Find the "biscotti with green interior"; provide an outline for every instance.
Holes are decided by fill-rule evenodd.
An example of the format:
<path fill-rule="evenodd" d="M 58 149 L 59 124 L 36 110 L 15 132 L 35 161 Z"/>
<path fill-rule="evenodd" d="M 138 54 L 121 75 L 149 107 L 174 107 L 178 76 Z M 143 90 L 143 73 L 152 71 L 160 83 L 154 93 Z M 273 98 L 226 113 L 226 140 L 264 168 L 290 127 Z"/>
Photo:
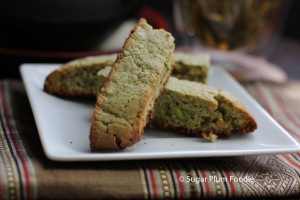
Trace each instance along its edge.
<path fill-rule="evenodd" d="M 109 54 L 111 55 L 92 56 L 73 60 L 65 64 L 59 68 L 55 70 L 46 77 L 44 84 L 44 90 L 49 93 L 62 96 L 95 96 L 99 91 L 103 84 L 103 82 L 99 82 L 99 80 L 97 76 L 97 72 L 107 66 L 111 66 L 116 59 L 116 54 Z"/>
<path fill-rule="evenodd" d="M 208 54 L 198 53 L 190 53 L 176 52 L 175 51 L 174 56 L 176 63 L 174 69 L 172 73 L 172 76 L 177 78 L 182 79 L 199 82 L 206 84 L 208 80 L 210 68 L 210 59 Z"/>
<path fill-rule="evenodd" d="M 220 136 L 227 136 L 233 133 L 246 133 L 254 131 L 257 127 L 255 119 L 244 105 L 232 95 L 227 92 L 199 83 L 185 80 L 180 80 L 174 77 L 170 77 L 164 91 L 160 96 L 155 106 L 154 118 L 151 122 L 152 125 L 160 128 L 173 130 L 187 134 L 198 136 L 211 133 Z"/>
<path fill-rule="evenodd" d="M 163 92 L 159 97 L 154 110 L 154 117 L 149 124 L 156 127 L 173 130 L 187 134 L 199 136 L 203 136 L 203 134 L 209 134 L 211 133 L 220 136 L 227 136 L 235 132 L 240 133 L 246 133 L 254 131 L 257 127 L 255 119 L 244 105 L 230 93 L 199 83 L 185 80 L 180 80 L 174 77 L 170 77 Z M 105 80 L 109 72 L 110 66 L 97 72 L 100 80 Z"/>
<path fill-rule="evenodd" d="M 115 60 L 118 54 L 112 54 L 108 55 L 92 56 L 88 57 L 74 60 L 68 63 L 57 69 L 45 78 L 44 90 L 52 94 L 63 96 L 96 96 L 103 84 L 103 82 L 97 82 L 97 78 L 96 75 L 99 70 L 106 66 L 111 66 Z M 200 53 L 196 54 L 182 53 L 177 52 L 174 53 L 175 65 L 172 75 L 179 78 L 196 81 L 203 83 L 207 83 L 209 75 L 210 63 L 208 55 Z"/>
<path fill-rule="evenodd" d="M 147 23 L 145 19 L 140 19 L 136 27 L 134 27 L 129 36 L 125 41 L 122 52 L 118 56 L 97 98 L 90 130 L 90 147 L 92 151 L 107 150 L 120 150 L 132 145 L 140 140 L 146 124 L 153 110 L 154 104 L 164 87 L 173 68 L 174 62 L 173 56 L 174 46 L 174 39 L 171 34 L 163 30 L 158 30 L 154 29 Z"/>

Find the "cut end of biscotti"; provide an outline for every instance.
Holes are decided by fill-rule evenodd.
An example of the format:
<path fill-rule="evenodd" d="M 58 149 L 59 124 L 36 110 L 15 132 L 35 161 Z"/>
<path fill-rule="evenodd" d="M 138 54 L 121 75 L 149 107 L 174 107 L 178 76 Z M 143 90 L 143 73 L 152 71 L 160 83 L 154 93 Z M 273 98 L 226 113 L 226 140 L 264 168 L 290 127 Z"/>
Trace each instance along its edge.
<path fill-rule="evenodd" d="M 90 130 L 90 147 L 92 151 L 115 150 L 120 150 L 132 145 L 141 139 L 141 135 L 149 117 L 153 111 L 154 104 L 164 87 L 172 70 L 174 64 L 173 53 L 175 47 L 174 43 L 174 39 L 171 34 L 163 30 L 155 30 L 148 24 L 145 19 L 141 19 L 131 32 L 129 36 L 125 41 L 122 51 L 113 65 L 97 98 Z"/>
<path fill-rule="evenodd" d="M 206 84 L 208 81 L 209 74 L 210 68 L 210 58 L 208 54 L 198 53 L 193 53 L 175 52 L 174 55 L 176 63 L 174 69 L 172 73 L 172 76 L 182 79 L 199 82 L 202 83 Z"/>
<path fill-rule="evenodd" d="M 154 126 L 158 126 L 165 129 L 169 129 L 196 136 L 201 136 L 204 134 L 214 134 L 220 136 L 228 136 L 234 133 L 248 133 L 254 131 L 257 127 L 255 119 L 244 105 L 232 95 L 228 93 L 208 86 L 200 83 L 183 80 L 171 77 L 165 88 L 164 93 L 160 96 L 156 105 L 153 122 L 152 122 Z"/>
<path fill-rule="evenodd" d="M 97 76 L 97 72 L 107 66 L 111 66 L 114 62 L 116 58 L 116 54 L 111 54 L 109 55 L 105 55 L 88 57 L 77 59 L 63 65 L 48 75 L 44 83 L 44 91 L 45 91 L 51 94 L 62 96 L 95 96 L 103 84 L 103 82 L 99 82 L 99 80 Z"/>

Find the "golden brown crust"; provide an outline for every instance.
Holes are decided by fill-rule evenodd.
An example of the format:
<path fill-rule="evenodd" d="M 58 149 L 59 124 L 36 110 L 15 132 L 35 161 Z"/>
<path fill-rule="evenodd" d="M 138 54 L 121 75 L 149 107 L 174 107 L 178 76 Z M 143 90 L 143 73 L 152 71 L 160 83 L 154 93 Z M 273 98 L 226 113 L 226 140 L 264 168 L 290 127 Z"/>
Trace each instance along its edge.
<path fill-rule="evenodd" d="M 45 91 L 52 94 L 59 94 L 61 93 L 61 89 L 57 89 L 56 87 L 53 87 L 54 84 L 60 80 L 60 76 L 59 72 L 55 71 L 53 71 L 53 72 L 49 74 L 46 78 L 45 82 L 44 83 L 44 91 Z"/>
<path fill-rule="evenodd" d="M 245 122 L 247 123 L 242 123 L 244 124 L 238 126 L 234 126 L 233 132 L 239 133 L 244 134 L 242 133 L 247 133 L 252 132 L 257 129 L 257 124 L 255 119 L 253 116 L 246 107 L 242 104 L 240 100 L 239 100 L 235 97 L 229 93 L 224 91 L 220 91 L 220 96 L 227 101 L 228 104 L 230 104 L 230 106 L 235 108 L 236 111 L 240 113 L 240 116 L 242 116 L 245 118 Z"/>
<path fill-rule="evenodd" d="M 247 133 L 253 132 L 253 131 L 257 129 L 257 125 L 256 121 L 252 115 L 248 110 L 243 109 L 239 111 L 243 113 L 242 115 L 246 116 L 247 118 L 247 123 L 241 126 L 239 126 L 235 127 L 234 132 L 242 134 Z"/>

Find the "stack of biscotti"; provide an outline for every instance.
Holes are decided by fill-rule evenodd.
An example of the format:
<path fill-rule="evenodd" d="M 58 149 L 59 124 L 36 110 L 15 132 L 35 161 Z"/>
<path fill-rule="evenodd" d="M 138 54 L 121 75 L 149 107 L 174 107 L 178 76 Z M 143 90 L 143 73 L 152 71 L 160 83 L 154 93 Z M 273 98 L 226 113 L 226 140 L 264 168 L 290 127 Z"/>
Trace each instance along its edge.
<path fill-rule="evenodd" d="M 173 52 L 175 47 L 174 43 L 174 39 L 171 34 L 163 30 L 157 30 L 152 28 L 144 19 L 140 19 L 137 25 L 131 32 L 129 36 L 125 41 L 122 52 L 118 56 L 112 67 L 98 96 L 91 124 L 90 135 L 90 146 L 92 151 L 105 150 L 119 150 L 130 146 L 140 140 L 148 119 L 153 111 L 154 104 L 164 87 L 174 66 Z"/>
<path fill-rule="evenodd" d="M 115 60 L 118 54 L 110 54 L 108 55 L 92 56 L 84 58 L 77 59 L 70 62 L 57 69 L 47 76 L 45 83 L 44 89 L 49 93 L 62 96 L 96 96 L 104 83 L 98 80 L 96 75 L 98 71 L 102 69 L 107 66 L 111 66 Z M 172 75 L 178 78 L 183 79 L 200 82 L 206 84 L 209 76 L 210 64 L 208 55 L 200 53 L 194 54 L 184 53 L 174 52 L 175 65 L 173 70 Z"/>
<path fill-rule="evenodd" d="M 208 133 L 220 136 L 227 136 L 235 132 L 240 133 L 246 133 L 254 131 L 257 127 L 254 117 L 240 101 L 228 93 L 203 84 L 198 82 L 206 83 L 210 66 L 208 56 L 198 54 L 174 53 L 176 62 L 174 75 L 181 78 L 197 81 L 180 80 L 174 76 L 167 81 L 173 67 L 173 56 L 174 45 L 172 36 L 167 32 L 160 30 L 155 30 L 147 24 L 145 20 L 140 20 L 138 24 L 132 31 L 130 35 L 126 40 L 121 53 L 116 58 L 116 54 L 105 56 L 90 57 L 73 61 L 56 70 L 48 76 L 45 82 L 45 91 L 53 94 L 65 96 L 97 96 L 97 100 L 90 129 L 90 145 L 92 151 L 105 150 L 119 150 L 130 146 L 140 140 L 144 127 L 148 120 L 151 126 L 177 131 L 187 134 L 205 137 Z M 88 82 L 83 76 L 92 78 L 96 83 Z M 73 82 L 80 82 L 79 86 L 75 89 Z M 82 75 L 84 70 L 88 75 Z M 89 88 L 87 92 L 83 92 L 86 88 Z M 93 60 L 94 65 L 89 64 Z"/>
<path fill-rule="evenodd" d="M 201 136 L 212 133 L 218 136 L 228 136 L 234 133 L 246 133 L 254 131 L 257 127 L 255 119 L 248 110 L 239 100 L 229 93 L 200 83 L 186 80 L 180 80 L 171 76 L 163 92 L 159 97 L 154 110 L 154 117 L 150 121 L 150 126 L 159 127 L 164 129 L 173 130 L 186 134 L 197 136 Z M 99 71 L 98 76 L 102 81 L 106 79 L 111 67 L 107 67 Z"/>

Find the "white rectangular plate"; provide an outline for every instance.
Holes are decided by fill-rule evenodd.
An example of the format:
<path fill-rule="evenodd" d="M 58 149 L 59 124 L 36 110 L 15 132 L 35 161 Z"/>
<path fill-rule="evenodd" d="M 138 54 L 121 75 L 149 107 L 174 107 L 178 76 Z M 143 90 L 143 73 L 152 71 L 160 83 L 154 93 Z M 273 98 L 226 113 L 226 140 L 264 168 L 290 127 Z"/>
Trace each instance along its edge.
<path fill-rule="evenodd" d="M 291 153 L 300 151 L 300 147 L 297 141 L 290 136 L 226 71 L 219 67 L 212 67 L 210 77 L 209 85 L 225 90 L 233 94 L 242 101 L 243 104 L 248 107 L 250 111 L 254 116 L 258 124 L 258 128 L 254 133 L 243 135 L 234 135 L 226 139 L 219 139 L 214 143 L 203 142 L 200 138 L 187 136 L 157 129 L 146 128 L 142 140 L 132 147 L 122 151 L 116 152 L 91 152 L 89 148 L 89 130 L 95 102 L 91 100 L 64 98 L 53 96 L 43 91 L 43 86 L 46 76 L 60 65 L 56 64 L 23 64 L 21 67 L 21 73 L 33 112 L 42 145 L 46 154 L 49 159 L 59 161 L 89 161 L 96 160 L 100 161 L 115 160 L 150 159 L 200 157 L 225 156 Z"/>

